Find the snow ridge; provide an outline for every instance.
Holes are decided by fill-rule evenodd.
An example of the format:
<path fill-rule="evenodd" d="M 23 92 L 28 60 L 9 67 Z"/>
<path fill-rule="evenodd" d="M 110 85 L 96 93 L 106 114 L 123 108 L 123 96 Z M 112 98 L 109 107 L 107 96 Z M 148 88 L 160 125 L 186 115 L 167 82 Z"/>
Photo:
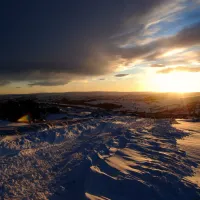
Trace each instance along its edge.
<path fill-rule="evenodd" d="M 149 200 L 179 200 L 200 199 L 200 189 L 195 185 L 184 179 L 184 177 L 193 175 L 193 167 L 197 167 L 197 163 L 183 151 L 178 146 L 176 140 L 185 137 L 188 133 L 175 129 L 168 120 L 136 119 L 138 118 L 127 116 L 111 116 L 113 117 L 96 118 L 85 121 L 58 127 L 53 127 L 21 136 L 12 140 L 3 140 L 0 144 L 1 148 L 0 153 L 2 165 L 0 165 L 0 169 L 1 183 L 5 189 L 2 193 L 5 199 L 71 199 L 75 200 L 86 199 L 95 199 L 130 200 L 134 199 Z"/>

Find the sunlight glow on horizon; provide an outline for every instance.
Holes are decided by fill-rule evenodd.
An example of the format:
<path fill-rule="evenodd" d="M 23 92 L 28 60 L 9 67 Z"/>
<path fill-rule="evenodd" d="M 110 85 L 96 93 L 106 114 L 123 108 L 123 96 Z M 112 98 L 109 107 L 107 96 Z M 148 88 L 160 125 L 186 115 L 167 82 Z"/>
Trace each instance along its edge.
<path fill-rule="evenodd" d="M 4 87 L 0 90 L 0 94 L 14 94 L 19 93 L 17 94 L 38 93 L 52 93 L 57 92 L 55 93 L 70 92 L 84 92 L 101 91 L 110 92 L 114 91 L 119 92 L 174 92 L 178 93 L 195 92 L 200 92 L 200 72 L 197 72 L 173 71 L 169 73 L 157 73 L 157 68 L 147 67 L 145 71 L 141 72 L 138 74 L 134 74 L 134 76 L 129 75 L 121 78 L 117 78 L 113 75 L 104 76 L 105 80 L 100 80 L 96 78 L 81 80 L 73 81 L 65 85 L 59 86 L 50 87 L 40 86 L 29 87 L 25 82 L 20 84 L 16 82 Z M 21 86 L 17 89 L 16 86 Z"/>
<path fill-rule="evenodd" d="M 151 81 L 152 83 L 153 91 L 158 92 L 178 92 L 182 93 L 187 92 L 197 92 L 200 90 L 199 86 L 200 87 L 199 73 L 180 72 L 171 72 L 173 73 L 165 74 L 156 74 L 154 78 L 153 77 Z"/>

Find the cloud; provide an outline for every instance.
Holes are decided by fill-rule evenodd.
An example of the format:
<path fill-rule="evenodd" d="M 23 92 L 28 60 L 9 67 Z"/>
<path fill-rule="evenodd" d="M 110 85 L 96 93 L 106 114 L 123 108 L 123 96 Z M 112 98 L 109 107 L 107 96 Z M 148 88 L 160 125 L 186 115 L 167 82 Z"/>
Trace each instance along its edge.
<path fill-rule="evenodd" d="M 160 38 L 157 40 L 152 42 L 145 45 L 138 46 L 131 48 L 124 49 L 120 52 L 123 58 L 130 59 L 136 59 L 141 58 L 145 60 L 154 60 L 158 57 L 162 55 L 166 52 L 173 49 L 190 47 L 198 45 L 200 45 L 200 23 L 197 23 L 180 31 L 180 32 L 173 36 L 166 37 Z"/>
<path fill-rule="evenodd" d="M 194 48 L 193 49 L 190 47 L 198 47 L 200 44 L 200 23 L 196 23 L 183 29 L 175 35 L 166 37 L 160 38 L 145 45 L 139 45 L 132 47 L 121 49 L 120 54 L 123 59 L 130 60 L 132 61 L 140 59 L 143 63 L 147 63 L 150 61 L 159 62 L 159 61 L 163 62 L 163 63 L 162 67 L 171 65 L 180 64 L 180 65 L 185 64 L 190 64 L 195 62 L 198 63 L 199 61 L 199 52 L 194 52 Z M 161 67 L 161 65 L 152 65 L 152 67 Z M 166 59 L 166 52 L 167 52 L 168 56 Z M 187 49 L 191 49 L 189 52 Z"/>
<path fill-rule="evenodd" d="M 130 75 L 128 74 L 116 74 L 115 77 L 124 77 Z"/>
<path fill-rule="evenodd" d="M 5 80 L 0 80 L 0 86 L 4 86 L 10 84 L 12 82 Z"/>
<path fill-rule="evenodd" d="M 101 78 L 98 80 L 103 81 L 105 80 L 105 78 Z"/>
<path fill-rule="evenodd" d="M 29 3 L 25 1 L 21 4 L 13 3 L 14 11 L 10 13 L 11 5 L 6 2 L 0 9 L 4 20 L 1 27 L 3 31 L 0 34 L 0 81 L 0 85 L 3 86 L 14 81 L 27 81 L 29 86 L 48 86 L 63 85 L 75 80 L 91 76 L 99 76 L 119 71 L 120 67 L 128 66 L 131 63 L 138 60 L 147 61 L 153 61 L 167 51 L 176 48 L 189 47 L 200 44 L 200 24 L 196 24 L 190 27 L 184 29 L 175 35 L 166 37 L 156 36 L 161 29 L 159 25 L 164 22 L 174 21 L 177 15 L 185 9 L 189 9 L 189 4 L 183 4 L 191 1 L 184 0 L 156 0 L 152 1 L 146 0 L 127 0 L 119 2 L 115 0 L 94 2 L 92 1 L 88 4 L 80 0 L 78 8 L 76 3 L 68 3 L 68 1 L 60 3 L 44 5 L 44 9 L 42 9 L 42 3 L 38 0 L 30 7 Z M 118 77 L 122 77 L 126 75 L 119 75 Z M 7 15 L 8 11 L 11 15 Z M 140 41 L 147 41 L 143 43 Z"/>
<path fill-rule="evenodd" d="M 151 67 L 165 67 L 165 65 L 163 64 L 152 64 Z"/>
<path fill-rule="evenodd" d="M 157 71 L 157 73 L 164 74 L 170 73 L 175 71 L 182 72 L 200 72 L 200 67 L 191 67 L 177 66 L 179 67 L 171 68 L 167 68 Z"/>
<path fill-rule="evenodd" d="M 186 8 L 186 5 L 184 5 L 184 1 L 178 0 L 155 0 L 153 1 L 144 0 L 140 1 L 134 1 L 127 3 L 126 8 L 126 12 L 131 12 L 131 15 L 128 17 L 123 25 L 124 30 L 119 33 L 114 36 L 116 37 L 121 37 L 122 41 L 126 41 L 126 43 L 129 43 L 136 40 L 138 36 L 141 38 L 148 35 L 152 36 L 152 33 L 155 34 L 160 30 L 160 28 L 155 26 L 158 24 L 162 22 L 175 20 L 175 16 Z M 187 6 L 189 7 L 189 3 Z"/>
<path fill-rule="evenodd" d="M 53 86 L 66 85 L 67 83 L 67 81 L 61 81 L 63 80 L 59 81 L 51 80 L 53 81 L 38 81 L 31 83 L 27 84 L 31 87 L 36 86 Z"/>

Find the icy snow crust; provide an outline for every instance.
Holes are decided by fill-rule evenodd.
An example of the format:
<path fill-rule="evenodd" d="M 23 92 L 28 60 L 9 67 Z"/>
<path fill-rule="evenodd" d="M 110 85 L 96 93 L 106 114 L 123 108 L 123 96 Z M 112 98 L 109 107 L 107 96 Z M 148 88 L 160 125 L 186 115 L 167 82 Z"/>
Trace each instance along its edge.
<path fill-rule="evenodd" d="M 43 129 L 33 132 L 28 132 L 24 135 L 7 139 L 3 138 L 0 142 L 0 182 L 2 186 L 0 192 L 4 199 L 16 200 L 27 199 L 67 199 L 71 200 L 92 199 L 97 200 L 101 199 L 124 200 L 196 200 L 200 199 L 200 188 L 183 177 L 193 176 L 193 169 L 197 167 L 197 161 L 188 156 L 177 144 L 177 140 L 187 136 L 188 132 L 180 131 L 173 127 L 168 120 L 157 120 L 137 118 L 128 116 L 114 116 L 110 117 L 103 117 L 75 122 L 71 124 L 65 124 L 61 123 L 57 126 L 46 125 Z"/>

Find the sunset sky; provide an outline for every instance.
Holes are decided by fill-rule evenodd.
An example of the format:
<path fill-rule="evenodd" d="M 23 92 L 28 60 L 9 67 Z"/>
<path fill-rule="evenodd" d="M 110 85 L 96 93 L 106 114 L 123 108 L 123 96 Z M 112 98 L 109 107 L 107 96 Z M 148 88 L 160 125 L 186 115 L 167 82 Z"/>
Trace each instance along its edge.
<path fill-rule="evenodd" d="M 200 92 L 200 0 L 33 0 L 2 0 L 0 7 L 0 23 L 1 27 L 0 36 L 0 94 L 17 93 L 84 91 L 133 91 L 182 92 Z"/>

